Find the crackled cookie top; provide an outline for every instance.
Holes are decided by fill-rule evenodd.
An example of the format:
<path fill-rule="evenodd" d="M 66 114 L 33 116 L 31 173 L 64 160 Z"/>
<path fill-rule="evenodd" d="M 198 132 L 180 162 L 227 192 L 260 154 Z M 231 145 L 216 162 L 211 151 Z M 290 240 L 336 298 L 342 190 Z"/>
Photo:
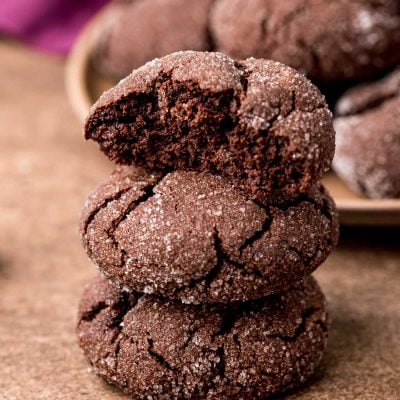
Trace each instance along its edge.
<path fill-rule="evenodd" d="M 312 188 L 330 166 L 334 151 L 334 132 L 330 113 L 323 96 L 306 78 L 292 69 L 276 62 L 251 59 L 236 62 L 220 53 L 189 52 L 175 53 L 153 61 L 138 69 L 112 89 L 104 94 L 93 107 L 86 121 L 85 137 L 96 141 L 109 158 L 123 164 L 131 164 L 158 171 L 189 170 L 208 172 L 225 177 L 251 197 L 262 203 L 278 203 L 307 192 Z"/>
<path fill-rule="evenodd" d="M 263 207 L 250 200 L 223 178 L 204 173 L 179 171 L 163 175 L 153 175 L 128 166 L 119 169 L 90 195 L 82 213 L 81 230 L 83 243 L 90 257 L 107 277 L 122 286 L 134 290 L 167 295 L 189 303 L 242 301 L 258 298 L 288 288 L 309 274 L 323 262 L 336 244 L 338 232 L 338 222 L 334 204 L 325 190 L 319 186 L 300 198 L 278 207 Z"/>
<path fill-rule="evenodd" d="M 79 343 L 95 372 L 133 397 L 141 399 L 195 399 L 248 400 L 261 399 L 301 384 L 313 373 L 320 360 L 327 341 L 328 323 L 324 298 L 314 279 L 310 277 L 292 289 L 282 294 L 227 308 L 203 305 L 187 305 L 151 295 L 142 295 L 135 292 L 121 292 L 104 278 L 99 277 L 84 291 L 79 309 L 79 320 L 77 330 Z"/>
<path fill-rule="evenodd" d="M 211 11 L 210 29 L 215 48 L 235 58 L 241 59 L 249 57 L 268 58 L 282 62 L 304 72 L 311 79 L 324 82 L 367 78 L 400 62 L 400 3 L 392 0 L 342 0 L 338 1 L 324 0 L 216 0 Z"/>
<path fill-rule="evenodd" d="M 334 161 L 334 168 L 341 178 L 357 191 L 365 196 L 373 198 L 381 198 L 400 197 L 400 129 L 399 125 L 400 115 L 400 70 L 398 69 L 382 80 L 354 88 L 344 95 L 339 101 L 337 107 L 337 113 L 339 117 L 335 119 L 335 126 L 337 133 L 337 149 Z"/>

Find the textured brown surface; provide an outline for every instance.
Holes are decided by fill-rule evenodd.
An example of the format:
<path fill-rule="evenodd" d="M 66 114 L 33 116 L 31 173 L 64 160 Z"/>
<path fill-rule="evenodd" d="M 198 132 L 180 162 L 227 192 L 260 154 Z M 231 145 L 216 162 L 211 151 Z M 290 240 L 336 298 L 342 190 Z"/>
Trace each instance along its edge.
<path fill-rule="evenodd" d="M 0 75 L 2 79 L 0 95 L 0 336 L 0 400 L 32 399 L 61 400 L 91 399 L 114 400 L 127 398 L 87 372 L 88 365 L 77 347 L 74 329 L 79 298 L 84 285 L 95 275 L 95 270 L 82 251 L 78 233 L 78 218 L 85 196 L 95 184 L 113 170 L 98 150 L 82 142 L 81 129 L 68 104 L 63 85 L 63 64 L 59 61 L 10 44 L 0 43 Z M 400 261 L 399 230 L 380 231 L 369 237 L 357 230 L 344 235 L 338 248 L 316 275 L 328 300 L 333 321 L 327 353 L 315 377 L 299 391 L 285 398 L 308 400 L 398 400 L 400 395 L 399 377 L 400 373 L 400 303 L 398 292 L 400 277 Z"/>
<path fill-rule="evenodd" d="M 140 292 L 164 294 L 188 303 L 246 301 L 278 292 L 289 287 L 314 271 L 332 251 L 337 242 L 338 230 L 337 212 L 332 200 L 322 187 L 317 187 L 300 198 L 278 207 L 261 207 L 246 197 L 223 178 L 204 173 L 189 171 L 178 171 L 158 176 L 130 167 L 121 167 L 92 192 L 85 205 L 81 218 L 81 231 L 83 244 L 89 256 L 106 276 L 120 285 Z"/>
<path fill-rule="evenodd" d="M 85 290 L 80 304 L 77 331 L 79 344 L 90 361 L 96 373 L 138 399 L 159 399 L 256 400 L 296 387 L 307 380 L 320 362 L 327 342 L 329 326 L 325 299 L 315 280 L 310 277 L 286 292 L 235 306 L 222 307 L 202 305 L 186 305 L 152 295 L 141 295 L 134 292 L 121 292 L 103 277 L 99 276 Z"/>
<path fill-rule="evenodd" d="M 397 0 L 342 0 L 338 1 L 324 0 L 197 0 L 192 2 L 183 0 L 136 0 L 110 10 L 97 44 L 94 58 L 99 68 L 106 74 L 119 77 L 125 76 L 135 68 L 154 58 L 163 56 L 174 51 L 191 49 L 196 50 L 217 50 L 238 59 L 244 59 L 249 57 L 264 58 L 280 61 L 304 72 L 312 79 L 325 82 L 360 79 L 370 77 L 400 62 L 398 48 L 400 44 L 400 8 Z"/>
<path fill-rule="evenodd" d="M 331 116 L 324 98 L 310 81 L 290 67 L 273 61 L 251 59 L 236 61 L 220 53 L 186 51 L 171 54 L 160 59 L 156 59 L 135 70 L 117 85 L 102 95 L 92 108 L 85 124 L 85 138 L 98 142 L 102 151 L 111 159 L 122 164 L 132 164 L 154 170 L 168 171 L 175 170 L 191 170 L 214 173 L 227 178 L 237 187 L 264 204 L 277 203 L 309 191 L 330 167 L 334 151 L 334 133 Z"/>
<path fill-rule="evenodd" d="M 400 198 L 400 165 L 399 161 L 400 149 L 400 68 L 380 81 L 353 88 L 338 101 L 337 111 L 340 116 L 334 120 L 336 131 L 336 152 L 333 165 L 335 171 L 349 186 L 363 195 L 372 198 Z"/>
<path fill-rule="evenodd" d="M 337 103 L 335 111 L 336 116 L 346 116 L 359 114 L 378 107 L 388 100 L 400 96 L 400 67 L 381 79 L 375 81 L 362 84 L 353 87 L 344 93 Z"/>
<path fill-rule="evenodd" d="M 342 0 L 338 1 L 324 0 L 293 0 L 289 1 L 275 0 L 216 0 L 211 12 L 210 30 L 216 49 L 239 59 L 250 57 L 268 58 L 282 62 L 302 71 L 312 79 L 324 82 L 367 78 L 400 62 L 400 54 L 398 50 L 400 45 L 400 8 L 398 2 L 391 0 Z"/>
<path fill-rule="evenodd" d="M 173 52 L 183 50 L 210 50 L 208 30 L 208 23 L 209 9 L 214 0 L 198 0 L 194 1 L 182 0 L 137 0 L 135 1 L 123 2 L 119 5 L 115 5 L 111 8 L 93 55 L 96 66 L 105 74 L 119 78 L 127 75 L 134 69 L 157 57 L 161 57 Z"/>

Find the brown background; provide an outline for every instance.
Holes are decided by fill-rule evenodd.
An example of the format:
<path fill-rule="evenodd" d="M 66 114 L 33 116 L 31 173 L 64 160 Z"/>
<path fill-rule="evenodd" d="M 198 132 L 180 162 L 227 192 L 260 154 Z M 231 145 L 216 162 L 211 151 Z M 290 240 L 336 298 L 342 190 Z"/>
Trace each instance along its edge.
<path fill-rule="evenodd" d="M 94 146 L 84 143 L 81 137 L 81 126 L 73 114 L 66 97 L 63 78 L 64 61 L 31 51 L 13 43 L 0 42 L 0 339 L 0 399 L 119 399 L 124 397 L 88 372 L 88 366 L 75 343 L 74 327 L 77 304 L 82 287 L 95 273 L 95 268 L 89 263 L 80 246 L 77 230 L 78 216 L 85 196 L 97 181 L 107 175 L 112 167 Z M 323 362 L 314 378 L 300 390 L 284 398 L 291 399 L 386 399 L 400 399 L 400 230 L 369 231 L 351 228 L 343 233 L 340 246 L 316 274 L 329 300 L 333 322 L 329 347 Z"/>

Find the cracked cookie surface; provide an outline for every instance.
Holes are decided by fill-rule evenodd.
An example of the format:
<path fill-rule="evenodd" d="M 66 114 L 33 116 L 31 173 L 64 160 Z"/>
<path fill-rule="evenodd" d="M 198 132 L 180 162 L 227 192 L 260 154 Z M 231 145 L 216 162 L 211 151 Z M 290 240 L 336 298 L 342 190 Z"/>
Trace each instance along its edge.
<path fill-rule="evenodd" d="M 400 3 L 392 0 L 375 1 L 345 0 L 336 1 L 324 0 L 216 0 L 211 12 L 210 29 L 215 48 L 224 53 L 239 59 L 250 57 L 273 59 L 284 63 L 303 72 L 311 79 L 324 82 L 365 79 L 394 66 L 400 62 Z"/>
<path fill-rule="evenodd" d="M 180 399 L 260 399 L 299 385 L 312 374 L 320 361 L 327 341 L 328 322 L 324 297 L 314 279 L 310 277 L 287 292 L 250 303 L 227 307 L 200 305 L 187 305 L 155 296 L 120 291 L 103 277 L 98 277 L 85 289 L 80 304 L 77 330 L 79 343 L 96 373 L 135 398 Z"/>
<path fill-rule="evenodd" d="M 122 164 L 131 164 L 157 171 L 189 170 L 208 172 L 225 177 L 250 196 L 260 202 L 278 203 L 307 192 L 312 188 L 330 166 L 334 151 L 334 133 L 331 114 L 321 93 L 306 78 L 289 67 L 272 61 L 251 59 L 235 62 L 222 54 L 189 51 L 174 54 L 153 61 L 138 69 L 112 89 L 104 94 L 92 108 L 85 125 L 85 138 L 96 140 L 107 157 Z"/>
<path fill-rule="evenodd" d="M 157 57 L 161 57 L 176 51 L 187 50 L 211 50 L 208 29 L 208 20 L 210 7 L 214 0 L 198 0 L 194 1 L 180 0 L 136 0 L 127 2 L 122 2 L 115 4 L 108 10 L 102 30 L 92 56 L 94 63 L 99 70 L 106 75 L 118 78 L 128 75 L 134 69 Z"/>
<path fill-rule="evenodd" d="M 250 200 L 223 178 L 204 173 L 185 171 L 177 171 L 164 175 L 156 175 L 131 167 L 119 167 L 107 181 L 95 189 L 86 202 L 81 218 L 81 233 L 84 246 L 89 256 L 104 275 L 122 287 L 141 292 L 163 294 L 188 303 L 208 302 L 223 303 L 255 299 L 286 289 L 302 279 L 320 265 L 330 253 L 336 244 L 338 235 L 338 220 L 334 203 L 322 186 L 318 186 L 306 195 L 280 206 L 261 206 Z"/>
<path fill-rule="evenodd" d="M 337 174 L 350 186 L 363 195 L 372 198 L 393 198 L 400 197 L 400 165 L 399 161 L 400 149 L 400 130 L 399 126 L 400 114 L 400 68 L 381 80 L 356 87 L 347 92 L 339 101 L 337 107 L 338 118 L 334 122 L 337 134 L 337 148 L 333 166 Z"/>

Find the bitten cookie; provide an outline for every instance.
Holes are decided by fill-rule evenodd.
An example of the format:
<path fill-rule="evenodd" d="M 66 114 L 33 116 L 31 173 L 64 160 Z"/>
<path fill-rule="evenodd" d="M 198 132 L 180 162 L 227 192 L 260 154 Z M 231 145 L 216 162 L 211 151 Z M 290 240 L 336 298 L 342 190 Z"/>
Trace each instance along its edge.
<path fill-rule="evenodd" d="M 223 400 L 242 399 L 263 399 L 273 394 L 297 386 L 306 380 L 315 370 L 326 346 L 328 322 L 324 297 L 313 278 L 307 278 L 304 283 L 283 294 L 230 308 L 187 305 L 154 296 L 119 291 L 104 278 L 98 277 L 84 292 L 80 304 L 77 330 L 79 343 L 95 372 L 110 383 L 117 386 L 136 399 L 218 399 Z"/>
<path fill-rule="evenodd" d="M 338 221 L 334 203 L 322 186 L 318 186 L 306 195 L 278 207 L 262 207 L 247 198 L 223 178 L 204 173 L 177 171 L 163 176 L 150 174 L 128 166 L 119 169 L 104 183 L 94 190 L 85 205 L 81 219 L 81 231 L 83 244 L 89 256 L 107 278 L 128 289 L 141 292 L 162 294 L 189 303 L 246 301 L 284 290 L 301 280 L 321 264 L 330 253 L 337 242 L 338 232 Z"/>
<path fill-rule="evenodd" d="M 211 13 L 210 31 L 216 49 L 238 59 L 250 57 L 273 59 L 284 63 L 304 72 L 311 79 L 324 82 L 365 79 L 400 62 L 400 3 L 392 0 L 368 0 L 364 1 L 354 0 L 335 1 L 319 0 L 216 0 Z"/>
<path fill-rule="evenodd" d="M 210 50 L 208 27 L 208 21 L 209 9 L 214 0 L 198 0 L 194 1 L 180 0 L 136 0 L 120 2 L 108 10 L 99 41 L 94 50 L 93 59 L 97 68 L 106 75 L 120 78 L 129 74 L 134 69 L 157 57 L 160 57 L 179 50 Z"/>
<path fill-rule="evenodd" d="M 333 166 L 338 175 L 354 189 L 367 197 L 376 198 L 383 198 L 400 197 L 400 128 L 399 124 L 400 118 L 400 69 L 380 81 L 355 88 L 346 93 L 337 105 L 337 115 L 343 115 L 335 119 L 335 126 L 337 134 L 337 148 Z"/>
<path fill-rule="evenodd" d="M 112 89 L 104 94 L 92 108 L 85 125 L 85 137 L 96 141 L 109 158 L 123 164 L 132 164 L 154 170 L 164 171 L 179 170 L 193 170 L 221 175 L 260 202 L 278 203 L 307 192 L 312 188 L 330 166 L 334 151 L 334 133 L 330 112 L 322 95 L 305 77 L 288 67 L 272 61 L 251 59 L 236 62 L 221 54 L 189 51 L 174 54 L 153 61 L 138 69 Z"/>

